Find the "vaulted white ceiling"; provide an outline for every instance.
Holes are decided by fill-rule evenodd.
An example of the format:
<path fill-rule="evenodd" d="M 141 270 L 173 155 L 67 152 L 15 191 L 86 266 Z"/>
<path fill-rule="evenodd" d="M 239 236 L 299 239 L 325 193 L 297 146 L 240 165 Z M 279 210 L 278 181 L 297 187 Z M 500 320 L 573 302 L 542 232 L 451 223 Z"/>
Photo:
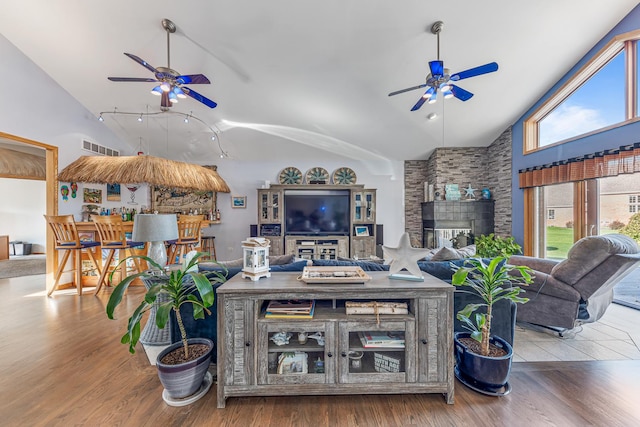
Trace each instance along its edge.
<path fill-rule="evenodd" d="M 183 1 L 149 0 L 95 2 L 78 0 L 41 1 L 31 0 L 1 1 L 0 32 L 92 113 L 119 111 L 133 114 L 105 114 L 105 124 L 137 151 L 198 163 L 217 161 L 222 149 L 231 159 L 254 160 L 339 154 L 353 159 L 423 159 L 437 146 L 486 146 L 502 133 L 638 3 L 634 0 L 564 0 L 560 1 L 462 0 L 454 3 L 429 0 L 378 1 L 374 0 L 195 0 Z M 163 17 L 173 21 L 178 29 L 171 37 L 170 67 L 184 74 L 204 73 L 213 84 L 188 86 L 219 104 L 212 110 L 188 97 L 169 109 L 180 114 L 146 115 L 160 110 L 160 100 L 149 93 L 154 84 L 110 82 L 108 76 L 153 77 L 152 73 L 123 54 L 133 53 L 156 67 L 167 66 L 166 33 L 161 24 Z M 497 72 L 464 80 L 458 84 L 476 95 L 467 102 L 451 99 L 409 111 L 423 92 L 418 90 L 388 98 L 388 92 L 423 83 L 428 72 L 428 61 L 436 59 L 436 36 L 430 32 L 431 25 L 438 20 L 445 22 L 440 38 L 440 58 L 453 73 L 494 61 L 500 65 Z M 219 141 L 210 141 L 211 129 L 219 133 Z M 184 114 L 200 118 L 184 123 Z M 20 106 L 39 101 L 23 98 Z M 439 115 L 434 121 L 426 118 L 432 111 Z M 141 112 L 145 114 L 142 124 L 136 120 Z"/>

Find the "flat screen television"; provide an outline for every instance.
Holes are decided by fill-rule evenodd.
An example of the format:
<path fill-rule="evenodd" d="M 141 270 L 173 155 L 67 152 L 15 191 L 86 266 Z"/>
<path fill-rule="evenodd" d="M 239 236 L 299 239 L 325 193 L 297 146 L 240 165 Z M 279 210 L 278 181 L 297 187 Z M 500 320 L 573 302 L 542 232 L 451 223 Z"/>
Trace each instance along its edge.
<path fill-rule="evenodd" d="M 284 190 L 284 207 L 285 235 L 317 235 L 321 236 L 332 235 L 349 235 L 350 221 L 350 190 Z"/>

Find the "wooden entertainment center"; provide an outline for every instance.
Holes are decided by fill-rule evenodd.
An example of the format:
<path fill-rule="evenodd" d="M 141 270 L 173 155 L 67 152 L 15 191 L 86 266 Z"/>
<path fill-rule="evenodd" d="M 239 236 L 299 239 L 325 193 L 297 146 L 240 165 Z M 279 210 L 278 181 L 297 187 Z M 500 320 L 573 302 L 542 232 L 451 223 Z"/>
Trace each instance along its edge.
<path fill-rule="evenodd" d="M 270 241 L 270 255 L 292 254 L 301 258 L 331 259 L 355 257 L 361 259 L 376 255 L 376 189 L 365 189 L 363 185 L 334 185 L 311 184 L 307 185 L 272 185 L 267 189 L 258 189 L 258 236 L 264 237 Z M 285 195 L 288 190 L 298 191 L 303 190 L 310 193 L 328 191 L 348 191 L 350 195 L 350 209 L 348 230 L 345 234 L 333 235 L 326 233 L 320 234 L 287 234 L 287 216 L 284 205 Z"/>
<path fill-rule="evenodd" d="M 298 280 L 300 272 L 275 273 L 269 278 L 255 282 L 246 280 L 237 275 L 217 289 L 218 312 L 217 373 L 217 406 L 224 409 L 228 396 L 275 396 L 428 393 L 443 393 L 448 404 L 454 403 L 453 324 L 453 286 L 427 274 L 424 282 L 390 280 L 387 272 L 367 272 L 372 279 L 363 283 L 308 284 Z M 270 300 L 315 300 L 315 310 L 311 318 L 266 318 L 266 309 Z M 346 314 L 346 302 L 363 302 L 370 304 L 379 301 L 407 304 L 403 314 L 363 314 Z M 402 336 L 402 345 L 364 345 L 361 335 Z M 290 364 L 284 364 L 288 357 L 292 358 Z"/>

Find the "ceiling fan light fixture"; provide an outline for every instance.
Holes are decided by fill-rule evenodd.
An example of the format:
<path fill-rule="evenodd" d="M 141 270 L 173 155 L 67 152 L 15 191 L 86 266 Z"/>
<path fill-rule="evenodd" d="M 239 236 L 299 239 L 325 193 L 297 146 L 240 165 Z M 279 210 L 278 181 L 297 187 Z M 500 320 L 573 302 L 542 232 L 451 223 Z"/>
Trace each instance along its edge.
<path fill-rule="evenodd" d="M 431 96 L 427 102 L 430 104 L 432 104 L 436 102 L 437 100 L 437 94 L 435 91 Z"/>
<path fill-rule="evenodd" d="M 443 98 L 445 99 L 449 99 L 453 97 L 454 96 L 450 89 L 445 91 L 443 91 Z"/>
<path fill-rule="evenodd" d="M 187 97 L 183 90 L 180 87 L 176 86 L 173 89 L 173 91 L 178 98 L 182 98 L 183 99 Z"/>
<path fill-rule="evenodd" d="M 168 93 L 169 101 L 172 103 L 177 103 L 178 101 L 176 94 L 172 91 Z"/>
<path fill-rule="evenodd" d="M 155 86 L 151 91 L 152 94 L 154 95 L 161 96 L 161 95 L 163 91 L 161 88 L 161 86 Z"/>
<path fill-rule="evenodd" d="M 170 83 L 166 82 L 164 82 L 160 84 L 160 86 L 161 90 L 165 92 L 169 92 L 171 90 L 171 86 Z"/>
<path fill-rule="evenodd" d="M 443 92 L 450 92 L 451 90 L 451 85 L 445 83 L 440 86 L 440 90 Z"/>

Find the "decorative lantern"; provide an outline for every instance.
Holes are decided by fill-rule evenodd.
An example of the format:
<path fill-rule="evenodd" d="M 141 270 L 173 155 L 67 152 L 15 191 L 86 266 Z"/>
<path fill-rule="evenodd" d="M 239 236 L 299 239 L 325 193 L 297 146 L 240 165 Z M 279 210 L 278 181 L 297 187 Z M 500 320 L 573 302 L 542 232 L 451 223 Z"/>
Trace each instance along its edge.
<path fill-rule="evenodd" d="M 242 278 L 249 278 L 253 281 L 257 281 L 262 277 L 270 277 L 269 258 L 269 247 L 270 243 L 267 239 L 259 237 L 253 237 L 242 242 L 243 254 L 243 263 Z"/>

